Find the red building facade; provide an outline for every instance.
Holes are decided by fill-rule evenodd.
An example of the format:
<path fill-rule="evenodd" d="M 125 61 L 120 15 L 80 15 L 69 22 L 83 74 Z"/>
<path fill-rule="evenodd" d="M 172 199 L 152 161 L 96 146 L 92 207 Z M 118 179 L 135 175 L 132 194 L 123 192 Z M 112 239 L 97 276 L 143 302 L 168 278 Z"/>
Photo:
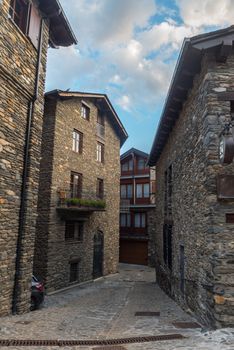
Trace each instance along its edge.
<path fill-rule="evenodd" d="M 155 167 L 150 168 L 147 165 L 148 154 L 136 149 L 132 148 L 121 156 L 121 168 L 120 191 L 121 204 L 120 207 L 120 262 L 147 265 L 154 265 L 155 246 L 154 245 L 154 224 L 155 218 L 154 214 L 155 202 Z"/>

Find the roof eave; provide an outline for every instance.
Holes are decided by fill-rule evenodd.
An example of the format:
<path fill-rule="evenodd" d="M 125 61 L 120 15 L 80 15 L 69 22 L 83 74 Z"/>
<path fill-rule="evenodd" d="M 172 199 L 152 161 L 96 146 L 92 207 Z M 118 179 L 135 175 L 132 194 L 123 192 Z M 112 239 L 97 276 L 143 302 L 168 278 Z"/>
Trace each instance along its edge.
<path fill-rule="evenodd" d="M 77 39 L 65 14 L 59 0 L 40 0 L 40 4 L 39 9 L 47 16 L 50 21 L 50 43 L 51 47 L 62 46 L 67 47 L 78 43 Z"/>
<path fill-rule="evenodd" d="M 227 47 L 232 47 L 232 43 L 234 39 L 234 26 L 213 32 L 200 35 L 189 39 L 185 39 L 181 50 L 171 82 L 164 106 L 162 114 L 160 119 L 159 124 L 153 143 L 148 160 L 148 166 L 155 166 L 159 158 L 164 147 L 171 130 L 169 130 L 167 135 L 162 139 L 162 135 L 161 133 L 163 126 L 167 117 L 168 111 L 172 103 L 173 95 L 176 86 L 181 76 L 182 70 L 189 56 L 189 52 L 193 51 L 192 52 L 197 55 L 197 61 L 201 60 L 202 52 L 208 49 L 221 47 L 225 55 L 228 53 Z M 194 75 L 198 73 L 195 70 Z M 160 137 L 162 140 L 160 146 Z M 178 117 L 180 112 L 178 111 Z M 186 100 L 187 96 L 183 102 Z"/>
<path fill-rule="evenodd" d="M 107 95 L 106 94 L 90 93 L 86 93 L 67 91 L 57 90 L 53 90 L 46 93 L 45 92 L 45 97 L 50 98 L 50 97 L 55 98 L 65 97 L 69 98 L 82 97 L 103 98 L 105 101 L 111 113 L 112 114 L 116 124 L 118 132 L 118 135 L 120 139 L 120 147 L 122 147 L 128 137 L 128 134 L 117 114 Z"/>

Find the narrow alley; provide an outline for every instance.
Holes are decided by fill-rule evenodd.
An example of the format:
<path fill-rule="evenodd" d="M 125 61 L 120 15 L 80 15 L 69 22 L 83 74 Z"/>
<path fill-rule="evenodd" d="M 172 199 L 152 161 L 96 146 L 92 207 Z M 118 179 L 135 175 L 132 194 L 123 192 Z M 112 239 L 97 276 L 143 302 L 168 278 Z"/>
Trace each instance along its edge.
<path fill-rule="evenodd" d="M 181 334 L 185 338 L 172 340 L 124 344 L 113 346 L 69 346 L 63 349 L 120 349 L 147 349 L 175 350 L 182 349 L 190 350 L 195 349 L 230 350 L 234 348 L 234 329 L 224 329 L 211 332 L 203 328 L 183 329 L 176 328 L 173 322 L 197 322 L 194 318 L 182 310 L 177 304 L 164 294 L 155 282 L 155 272 L 152 268 L 134 265 L 121 264 L 119 268 L 120 273 L 99 279 L 94 282 L 75 287 L 53 295 L 47 296 L 44 307 L 40 310 L 19 316 L 0 318 L 0 339 L 67 340 L 92 340 L 117 339 L 175 334 Z M 135 316 L 139 312 L 160 312 L 160 316 Z M 25 348 L 36 349 L 62 349 L 58 346 L 26 347 Z M 25 349 L 24 346 L 14 346 L 13 349 Z"/>

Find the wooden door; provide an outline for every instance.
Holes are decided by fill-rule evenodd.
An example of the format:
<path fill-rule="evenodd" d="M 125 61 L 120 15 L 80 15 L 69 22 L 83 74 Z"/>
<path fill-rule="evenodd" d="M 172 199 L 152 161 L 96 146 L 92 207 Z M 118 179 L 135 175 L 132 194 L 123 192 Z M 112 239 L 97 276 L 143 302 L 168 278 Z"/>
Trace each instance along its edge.
<path fill-rule="evenodd" d="M 141 265 L 148 265 L 148 242 L 146 241 L 125 240 L 120 240 L 120 262 L 125 263 Z"/>

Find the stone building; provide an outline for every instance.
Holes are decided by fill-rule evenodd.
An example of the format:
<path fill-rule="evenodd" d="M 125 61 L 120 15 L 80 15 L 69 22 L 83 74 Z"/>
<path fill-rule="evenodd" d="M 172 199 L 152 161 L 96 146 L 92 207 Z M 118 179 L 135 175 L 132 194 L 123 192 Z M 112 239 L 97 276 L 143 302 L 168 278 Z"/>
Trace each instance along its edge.
<path fill-rule="evenodd" d="M 134 148 L 133 147 L 121 156 L 120 198 L 120 262 L 144 265 L 155 266 L 155 186 L 155 167 L 150 168 L 147 164 L 148 154 Z"/>
<path fill-rule="evenodd" d="M 234 164 L 223 164 L 221 135 L 226 139 L 230 139 L 231 127 L 230 122 L 234 112 L 234 52 L 233 48 L 234 34 L 234 26 L 225 29 L 197 36 L 190 39 L 185 39 L 171 83 L 165 105 L 149 158 L 149 166 L 157 165 L 156 200 L 156 217 L 157 221 L 156 232 L 156 270 L 158 283 L 186 309 L 190 308 L 204 324 L 218 327 L 234 325 L 234 241 L 233 237 L 234 225 Z M 226 152 L 230 147 L 226 141 Z"/>
<path fill-rule="evenodd" d="M 36 218 L 39 169 L 44 99 L 44 87 L 46 68 L 46 60 L 48 44 L 52 47 L 59 46 L 68 46 L 76 43 L 76 39 L 57 0 L 48 1 L 0 0 L 0 175 L 1 179 L 0 188 L 0 316 L 9 314 L 11 310 L 15 313 L 29 310 Z"/>
<path fill-rule="evenodd" d="M 45 110 L 43 130 L 42 153 L 40 176 L 38 215 L 34 267 L 35 274 L 45 281 L 46 287 L 49 292 L 105 275 L 116 272 L 119 258 L 119 191 L 120 165 L 120 148 L 127 138 L 127 134 L 115 111 L 106 95 L 93 93 L 68 92 L 56 90 L 46 94 L 45 101 Z"/>

